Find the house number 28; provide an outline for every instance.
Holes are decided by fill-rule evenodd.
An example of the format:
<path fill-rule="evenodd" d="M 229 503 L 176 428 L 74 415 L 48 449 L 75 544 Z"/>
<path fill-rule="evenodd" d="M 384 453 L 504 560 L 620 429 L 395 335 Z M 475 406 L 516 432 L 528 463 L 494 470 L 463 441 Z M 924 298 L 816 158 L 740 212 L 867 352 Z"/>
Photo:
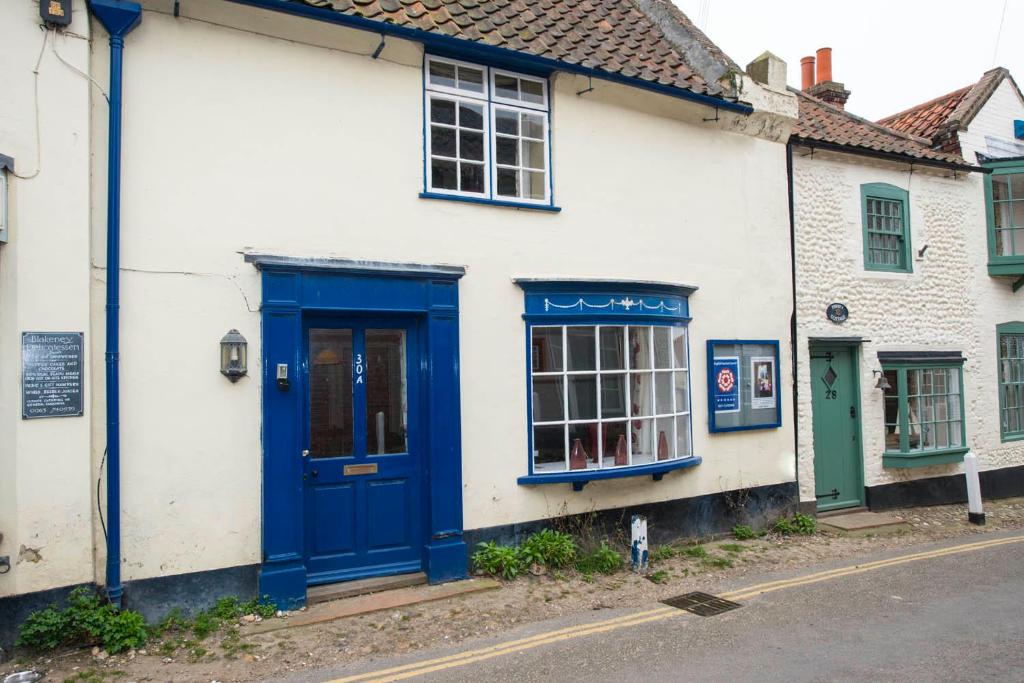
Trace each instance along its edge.
<path fill-rule="evenodd" d="M 363 355 L 357 353 L 356 355 L 354 367 L 355 369 L 355 384 L 362 384 L 363 382 L 364 366 Z"/>

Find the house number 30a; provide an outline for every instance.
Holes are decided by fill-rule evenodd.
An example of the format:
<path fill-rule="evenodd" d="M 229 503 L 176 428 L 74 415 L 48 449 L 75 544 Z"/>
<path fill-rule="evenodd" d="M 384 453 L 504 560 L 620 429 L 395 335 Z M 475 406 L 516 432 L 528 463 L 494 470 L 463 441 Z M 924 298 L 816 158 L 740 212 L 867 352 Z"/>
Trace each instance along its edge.
<path fill-rule="evenodd" d="M 355 371 L 355 384 L 363 384 L 364 364 L 363 355 L 357 353 L 356 355 L 354 367 Z"/>

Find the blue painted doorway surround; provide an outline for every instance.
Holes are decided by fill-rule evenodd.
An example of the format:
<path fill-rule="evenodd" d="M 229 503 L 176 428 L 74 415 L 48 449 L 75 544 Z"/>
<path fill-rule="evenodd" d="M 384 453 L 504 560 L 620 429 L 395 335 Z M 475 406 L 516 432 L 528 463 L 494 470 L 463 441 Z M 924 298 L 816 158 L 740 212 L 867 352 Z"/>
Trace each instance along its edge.
<path fill-rule="evenodd" d="M 409 355 L 417 408 L 410 416 L 409 430 L 421 447 L 420 470 L 422 501 L 416 502 L 417 558 L 432 583 L 466 577 L 467 551 L 463 540 L 459 368 L 458 281 L 464 273 L 463 268 L 326 259 L 300 259 L 270 255 L 247 254 L 245 258 L 262 272 L 263 481 L 262 510 L 262 561 L 259 579 L 260 596 L 268 596 L 283 610 L 305 604 L 307 585 L 316 580 L 307 567 L 308 524 L 303 475 L 309 473 L 303 454 L 308 442 L 308 373 L 306 343 L 308 321 L 357 317 L 399 321 L 407 327 L 415 352 Z M 359 578 L 359 571 L 345 573 L 345 578 Z"/>

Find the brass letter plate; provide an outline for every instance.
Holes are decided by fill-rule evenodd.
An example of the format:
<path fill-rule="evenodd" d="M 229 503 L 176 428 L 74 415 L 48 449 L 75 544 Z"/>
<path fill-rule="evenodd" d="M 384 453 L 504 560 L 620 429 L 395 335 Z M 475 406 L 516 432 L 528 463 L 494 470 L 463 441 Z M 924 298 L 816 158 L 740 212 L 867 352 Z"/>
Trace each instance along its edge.
<path fill-rule="evenodd" d="M 343 470 L 344 476 L 350 476 L 376 474 L 378 471 L 378 467 L 377 463 L 370 463 L 366 464 L 345 465 Z"/>

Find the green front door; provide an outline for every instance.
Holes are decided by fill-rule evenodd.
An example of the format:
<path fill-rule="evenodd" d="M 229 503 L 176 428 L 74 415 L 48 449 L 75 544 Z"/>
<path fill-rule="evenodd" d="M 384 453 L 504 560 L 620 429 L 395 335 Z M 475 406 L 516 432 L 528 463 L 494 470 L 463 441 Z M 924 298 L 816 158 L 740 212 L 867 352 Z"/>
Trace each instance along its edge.
<path fill-rule="evenodd" d="M 815 486 L 818 511 L 863 505 L 863 473 L 861 444 L 859 384 L 857 374 L 857 364 L 853 347 L 816 345 L 811 347 L 811 377 L 813 420 Z"/>

